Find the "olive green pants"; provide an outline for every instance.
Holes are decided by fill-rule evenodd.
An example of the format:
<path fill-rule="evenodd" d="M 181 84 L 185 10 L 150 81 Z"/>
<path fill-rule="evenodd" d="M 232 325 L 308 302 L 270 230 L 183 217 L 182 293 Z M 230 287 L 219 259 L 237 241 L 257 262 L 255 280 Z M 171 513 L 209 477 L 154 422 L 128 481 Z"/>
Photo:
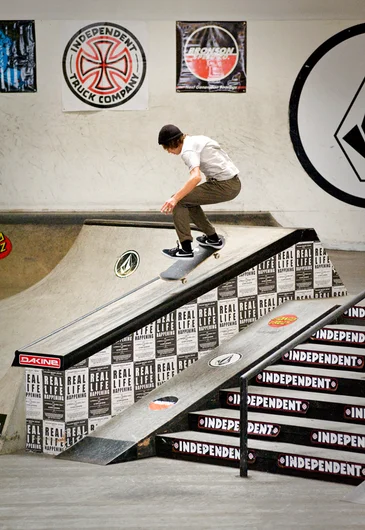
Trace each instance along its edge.
<path fill-rule="evenodd" d="M 215 204 L 232 200 L 238 195 L 241 189 L 240 177 L 236 176 L 231 179 L 225 181 L 209 180 L 202 184 L 197 186 L 188 194 L 178 202 L 173 211 L 173 219 L 175 228 L 180 242 L 188 240 L 193 241 L 191 233 L 190 223 L 194 223 L 203 233 L 209 236 L 215 233 L 215 229 L 203 211 L 201 205 Z"/>

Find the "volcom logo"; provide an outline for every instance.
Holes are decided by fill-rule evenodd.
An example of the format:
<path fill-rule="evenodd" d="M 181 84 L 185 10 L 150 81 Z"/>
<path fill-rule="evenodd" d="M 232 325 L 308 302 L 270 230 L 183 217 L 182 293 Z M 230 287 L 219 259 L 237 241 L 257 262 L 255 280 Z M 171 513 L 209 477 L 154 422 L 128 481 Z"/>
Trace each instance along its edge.
<path fill-rule="evenodd" d="M 115 265 L 114 270 L 116 275 L 121 278 L 125 278 L 129 276 L 135 272 L 139 265 L 140 261 L 139 255 L 136 251 L 130 250 L 119 257 Z"/>
<path fill-rule="evenodd" d="M 357 177 L 361 182 L 365 182 L 365 116 L 363 111 L 365 100 L 365 94 L 364 79 L 335 134 L 335 137 L 348 161 L 355 173 Z"/>
<path fill-rule="evenodd" d="M 139 41 L 130 31 L 123 27 L 112 23 L 94 23 L 81 29 L 71 38 L 66 47 L 63 57 L 63 72 L 66 83 L 75 96 L 86 104 L 99 108 L 111 108 L 124 104 L 134 96 L 142 86 L 146 72 L 146 59 L 144 51 Z"/>
<path fill-rule="evenodd" d="M 365 45 L 365 24 L 360 24 L 340 32 L 322 44 L 308 59 L 299 73 L 292 92 L 290 102 L 290 132 L 293 146 L 301 164 L 310 177 L 323 189 L 341 201 L 360 207 L 365 207 L 365 84 L 363 64 L 363 52 Z"/>
<path fill-rule="evenodd" d="M 235 363 L 241 359 L 241 355 L 237 353 L 234 353 L 230 354 L 224 354 L 216 357 L 209 362 L 209 365 L 213 367 L 219 367 L 231 365 Z"/>

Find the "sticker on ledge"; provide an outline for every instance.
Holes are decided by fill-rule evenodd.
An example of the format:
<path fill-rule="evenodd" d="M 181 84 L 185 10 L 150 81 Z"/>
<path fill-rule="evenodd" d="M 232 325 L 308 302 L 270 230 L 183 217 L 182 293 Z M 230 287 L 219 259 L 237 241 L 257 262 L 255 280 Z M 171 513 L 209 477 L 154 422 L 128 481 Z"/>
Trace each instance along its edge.
<path fill-rule="evenodd" d="M 121 278 L 125 278 L 129 276 L 134 273 L 137 269 L 140 263 L 140 257 L 138 253 L 134 250 L 130 250 L 123 253 L 118 259 L 115 264 L 114 271 L 116 275 Z"/>
<path fill-rule="evenodd" d="M 237 353 L 232 353 L 228 354 L 224 354 L 214 358 L 209 362 L 209 365 L 213 367 L 220 367 L 234 364 L 235 363 L 241 359 L 241 355 Z"/>
<path fill-rule="evenodd" d="M 298 318 L 297 316 L 290 314 L 285 315 L 279 316 L 274 318 L 269 321 L 269 326 L 277 328 L 289 325 L 295 322 Z"/>
<path fill-rule="evenodd" d="M 7 257 L 10 253 L 12 249 L 12 244 L 10 240 L 4 233 L 0 231 L 0 259 Z"/>
<path fill-rule="evenodd" d="M 167 396 L 165 397 L 157 398 L 157 399 L 151 402 L 150 401 L 149 408 L 151 410 L 156 411 L 168 409 L 175 405 L 178 401 L 178 398 L 174 396 Z"/>

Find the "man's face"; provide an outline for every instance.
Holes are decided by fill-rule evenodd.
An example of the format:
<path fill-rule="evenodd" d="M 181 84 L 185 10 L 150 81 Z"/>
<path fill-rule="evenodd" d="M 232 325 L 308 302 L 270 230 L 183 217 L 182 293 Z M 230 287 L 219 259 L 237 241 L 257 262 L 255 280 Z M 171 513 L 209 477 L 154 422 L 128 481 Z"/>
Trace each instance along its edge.
<path fill-rule="evenodd" d="M 182 149 L 182 145 L 179 146 L 175 148 L 168 147 L 167 149 L 166 149 L 168 153 L 176 155 L 178 155 L 180 154 Z"/>

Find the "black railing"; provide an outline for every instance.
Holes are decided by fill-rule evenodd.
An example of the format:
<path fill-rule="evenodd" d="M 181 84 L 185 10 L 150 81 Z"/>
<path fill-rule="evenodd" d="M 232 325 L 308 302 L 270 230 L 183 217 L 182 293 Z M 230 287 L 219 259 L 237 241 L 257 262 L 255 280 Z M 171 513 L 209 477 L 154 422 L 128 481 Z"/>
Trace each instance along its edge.
<path fill-rule="evenodd" d="M 309 338 L 317 331 L 326 325 L 332 323 L 335 319 L 339 317 L 348 309 L 365 298 L 365 289 L 349 301 L 342 305 L 337 307 L 332 311 L 316 321 L 310 326 L 305 328 L 303 332 L 296 335 L 295 338 L 289 340 L 282 346 L 273 352 L 270 356 L 266 357 L 262 361 L 258 360 L 257 364 L 241 376 L 240 381 L 240 477 L 247 477 L 248 473 L 248 464 L 247 460 L 248 448 L 248 436 L 247 432 L 248 412 L 247 399 L 248 401 L 248 382 L 255 377 L 263 370 L 270 365 L 274 364 L 285 353 L 299 344 L 305 341 Z"/>

